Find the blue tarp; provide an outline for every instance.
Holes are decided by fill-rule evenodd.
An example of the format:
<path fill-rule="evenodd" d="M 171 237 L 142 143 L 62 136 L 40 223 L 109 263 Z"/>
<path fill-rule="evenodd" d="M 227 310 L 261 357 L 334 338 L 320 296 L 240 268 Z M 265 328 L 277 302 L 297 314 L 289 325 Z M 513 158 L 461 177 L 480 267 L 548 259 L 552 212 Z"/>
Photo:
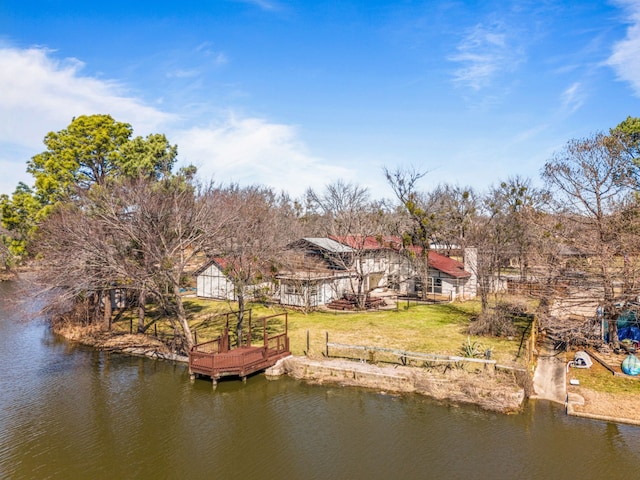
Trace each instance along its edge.
<path fill-rule="evenodd" d="M 621 314 L 617 322 L 618 330 L 618 336 L 621 341 L 626 339 L 633 340 L 640 342 L 640 322 L 634 312 L 629 312 L 625 314 Z M 604 324 L 604 337 L 605 342 L 608 342 L 608 323 L 605 319 Z"/>

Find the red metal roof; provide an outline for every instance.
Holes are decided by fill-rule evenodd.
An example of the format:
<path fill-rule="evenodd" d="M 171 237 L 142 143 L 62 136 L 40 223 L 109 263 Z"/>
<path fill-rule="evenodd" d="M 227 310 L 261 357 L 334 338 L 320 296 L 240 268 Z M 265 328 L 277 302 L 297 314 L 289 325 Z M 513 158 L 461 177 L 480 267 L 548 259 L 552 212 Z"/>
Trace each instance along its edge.
<path fill-rule="evenodd" d="M 222 270 L 226 270 L 229 265 L 229 262 L 227 258 L 219 257 L 215 257 L 214 256 L 213 261 L 215 261 Z"/>
<path fill-rule="evenodd" d="M 402 248 L 402 241 L 400 237 L 396 236 L 368 236 L 348 235 L 346 236 L 330 236 L 330 238 L 358 250 L 368 250 L 391 249 L 399 252 Z M 449 275 L 455 278 L 467 278 L 472 274 L 464 270 L 464 264 L 458 261 L 446 256 L 430 250 L 428 258 L 429 267 L 433 268 Z M 416 255 L 422 254 L 422 248 L 414 245 L 410 245 L 404 248 L 411 251 Z"/>
<path fill-rule="evenodd" d="M 443 272 L 455 278 L 466 278 L 471 276 L 471 273 L 464 270 L 464 264 L 451 258 L 435 252 L 430 251 L 428 257 L 428 263 L 430 267 Z"/>
<path fill-rule="evenodd" d="M 403 248 L 400 237 L 394 236 L 383 236 L 381 237 L 369 236 L 364 237 L 351 235 L 349 236 L 329 236 L 332 240 L 336 241 L 355 249 L 364 250 L 373 250 L 390 249 L 397 252 Z M 428 261 L 429 267 L 447 274 L 455 278 L 467 278 L 471 276 L 471 273 L 466 271 L 463 263 L 441 254 L 430 249 L 428 257 Z M 222 257 L 215 257 L 211 260 L 216 263 L 223 271 L 232 265 L 229 259 Z M 414 245 L 410 245 L 405 247 L 418 257 L 422 252 L 422 248 Z M 206 266 L 211 265 L 211 261 L 204 266 L 199 271 L 203 271 Z"/>

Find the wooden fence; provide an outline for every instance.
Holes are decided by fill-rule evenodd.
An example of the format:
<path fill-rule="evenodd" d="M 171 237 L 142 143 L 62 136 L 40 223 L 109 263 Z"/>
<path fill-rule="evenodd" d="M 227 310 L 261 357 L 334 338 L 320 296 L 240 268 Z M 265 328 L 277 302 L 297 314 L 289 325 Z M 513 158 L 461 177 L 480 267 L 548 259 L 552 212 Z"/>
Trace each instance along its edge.
<path fill-rule="evenodd" d="M 432 368 L 439 366 L 444 366 L 445 370 L 454 366 L 458 368 L 464 367 L 465 364 L 471 364 L 485 368 L 489 366 L 495 367 L 497 362 L 495 360 L 470 357 L 453 356 L 419 352 L 415 352 L 397 349 L 370 346 L 345 344 L 341 343 L 329 342 L 328 333 L 326 333 L 325 351 L 324 354 L 327 358 L 344 358 L 369 363 L 383 363 L 396 364 L 406 366 L 415 366 Z"/>

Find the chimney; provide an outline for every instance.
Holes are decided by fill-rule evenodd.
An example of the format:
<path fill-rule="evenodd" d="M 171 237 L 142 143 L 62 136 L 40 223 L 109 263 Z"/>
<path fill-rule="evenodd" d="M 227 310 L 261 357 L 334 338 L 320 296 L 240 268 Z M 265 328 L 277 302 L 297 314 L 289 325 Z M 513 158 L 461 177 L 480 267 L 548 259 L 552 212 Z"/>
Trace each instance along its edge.
<path fill-rule="evenodd" d="M 468 247 L 463 249 L 464 270 L 471 274 L 471 275 L 465 288 L 465 297 L 470 298 L 475 298 L 477 294 L 477 277 L 478 255 L 477 248 L 473 247 Z"/>

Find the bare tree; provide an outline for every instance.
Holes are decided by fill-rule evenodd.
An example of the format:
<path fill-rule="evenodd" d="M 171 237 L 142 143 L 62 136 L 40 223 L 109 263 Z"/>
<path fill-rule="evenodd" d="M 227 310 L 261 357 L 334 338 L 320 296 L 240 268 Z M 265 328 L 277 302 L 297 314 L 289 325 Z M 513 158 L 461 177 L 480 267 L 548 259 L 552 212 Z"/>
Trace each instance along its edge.
<path fill-rule="evenodd" d="M 209 200 L 214 191 L 214 186 L 200 187 L 181 174 L 158 180 L 142 177 L 114 182 L 92 188 L 77 203 L 57 208 L 42 225 L 38 245 L 43 258 L 42 279 L 51 289 L 55 290 L 59 301 L 70 300 L 74 301 L 85 296 L 99 296 L 116 286 L 139 292 L 141 301 L 145 302 L 147 293 L 167 312 L 176 332 L 184 341 L 183 348 L 188 349 L 194 344 L 180 290 L 184 285 L 186 268 L 198 253 L 210 249 L 219 237 L 221 227 L 233 213 L 219 208 Z M 99 311 L 102 300 L 93 301 L 95 313 Z M 105 319 L 110 314 L 108 306 L 104 313 Z"/>
<path fill-rule="evenodd" d="M 356 304 L 359 309 L 365 308 L 367 294 L 372 287 L 367 283 L 373 273 L 368 262 L 369 256 L 376 250 L 384 250 L 384 221 L 385 213 L 382 205 L 370 201 L 368 190 L 361 186 L 339 180 L 326 186 L 323 192 L 317 192 L 311 189 L 307 190 L 307 201 L 310 208 L 321 216 L 324 227 L 324 233 L 334 240 L 346 245 L 352 249 L 349 255 L 337 256 L 333 259 L 344 270 L 351 271 L 351 290 L 355 294 Z"/>
<path fill-rule="evenodd" d="M 427 174 L 414 168 L 390 170 L 385 168 L 384 173 L 387 180 L 404 209 L 409 219 L 405 229 L 398 232 L 402 237 L 404 246 L 403 251 L 420 279 L 422 286 L 428 285 L 429 279 L 429 249 L 437 228 L 436 214 L 428 204 L 428 199 L 417 190 L 417 183 Z M 422 288 L 423 298 L 426 293 L 426 289 Z"/>
<path fill-rule="evenodd" d="M 599 283 L 600 301 L 608 326 L 609 341 L 615 348 L 618 344 L 617 320 L 626 303 L 636 292 L 630 295 L 616 288 L 616 283 L 631 275 L 630 263 L 637 257 L 635 231 L 622 228 L 625 212 L 635 211 L 624 206 L 636 204 L 632 197 L 637 190 L 637 168 L 627 150 L 617 137 L 596 134 L 588 138 L 571 141 L 544 166 L 543 176 L 554 195 L 557 212 L 561 212 L 569 226 L 565 231 L 571 232 L 571 237 L 565 234 L 562 239 L 565 244 L 583 251 L 590 252 L 595 262 L 594 268 L 589 272 Z"/>
<path fill-rule="evenodd" d="M 279 195 L 269 188 L 258 186 L 240 187 L 236 185 L 231 185 L 216 192 L 216 202 L 226 210 L 234 213 L 233 219 L 225 222 L 220 241 L 209 250 L 209 254 L 224 258 L 224 273 L 232 280 L 238 304 L 238 318 L 236 328 L 238 342 L 241 342 L 245 307 L 248 299 L 260 297 L 262 287 L 269 288 L 277 271 L 284 247 L 297 235 L 295 214 L 290 201 L 285 195 Z"/>
<path fill-rule="evenodd" d="M 70 310 L 75 303 L 85 303 L 88 315 L 80 321 L 90 323 L 97 321 L 100 309 L 100 303 L 96 298 L 113 276 L 109 268 L 110 258 L 115 252 L 107 240 L 102 227 L 76 204 L 58 205 L 41 226 L 36 241 L 36 250 L 42 258 L 38 274 L 38 278 L 48 294 L 49 308 L 55 311 Z"/>
<path fill-rule="evenodd" d="M 531 263 L 531 251 L 536 241 L 536 229 L 532 228 L 532 221 L 547 202 L 548 196 L 546 192 L 533 186 L 530 179 L 519 176 L 513 176 L 502 182 L 492 193 L 492 199 L 495 203 L 494 210 L 498 212 L 501 222 L 504 223 L 509 233 L 508 238 L 508 244 L 504 247 L 510 256 L 509 265 L 518 267 L 520 279 L 524 281 L 528 276 Z"/>
<path fill-rule="evenodd" d="M 453 249 L 462 248 L 469 245 L 469 230 L 479 212 L 479 199 L 473 188 L 441 184 L 428 194 L 428 210 L 434 212 L 434 232 L 433 236 L 435 243 L 447 248 L 450 254 Z"/>

